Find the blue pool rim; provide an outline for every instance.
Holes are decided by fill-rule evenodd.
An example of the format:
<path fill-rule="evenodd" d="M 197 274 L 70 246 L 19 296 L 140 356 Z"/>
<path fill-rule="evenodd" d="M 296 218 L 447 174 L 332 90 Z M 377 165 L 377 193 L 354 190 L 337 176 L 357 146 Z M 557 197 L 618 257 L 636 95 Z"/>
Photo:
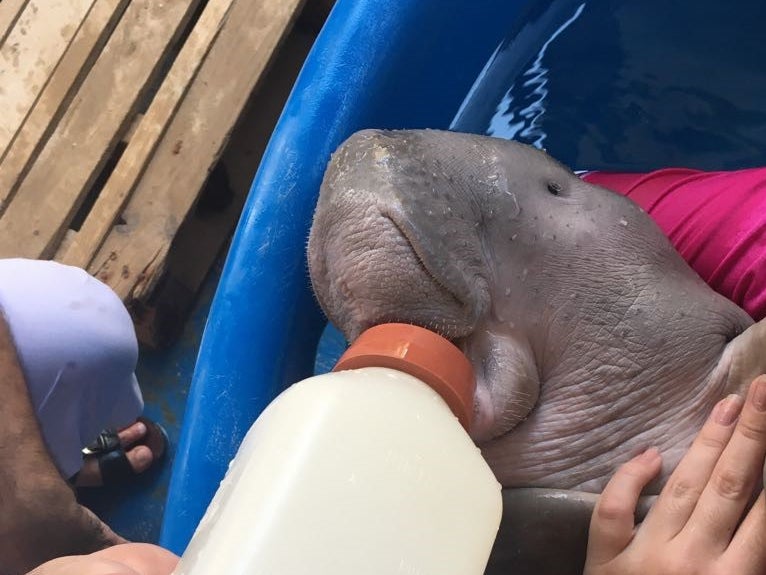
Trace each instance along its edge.
<path fill-rule="evenodd" d="M 311 293 L 304 250 L 322 175 L 332 151 L 349 135 L 362 128 L 447 128 L 479 73 L 509 29 L 543 0 L 339 0 L 309 55 L 265 152 L 238 226 L 208 318 L 191 385 L 165 509 L 160 544 L 179 554 L 184 550 L 247 430 L 263 409 L 284 387 L 311 374 L 317 342 L 325 323 Z"/>

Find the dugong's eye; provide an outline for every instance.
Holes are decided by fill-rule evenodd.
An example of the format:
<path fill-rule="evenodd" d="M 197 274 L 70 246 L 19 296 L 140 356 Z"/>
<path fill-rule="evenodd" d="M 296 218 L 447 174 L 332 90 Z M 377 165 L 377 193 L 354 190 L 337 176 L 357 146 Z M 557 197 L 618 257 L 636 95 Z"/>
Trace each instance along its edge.
<path fill-rule="evenodd" d="M 549 193 L 555 196 L 557 196 L 561 193 L 562 189 L 561 185 L 555 182 L 549 182 L 547 185 L 547 189 Z"/>

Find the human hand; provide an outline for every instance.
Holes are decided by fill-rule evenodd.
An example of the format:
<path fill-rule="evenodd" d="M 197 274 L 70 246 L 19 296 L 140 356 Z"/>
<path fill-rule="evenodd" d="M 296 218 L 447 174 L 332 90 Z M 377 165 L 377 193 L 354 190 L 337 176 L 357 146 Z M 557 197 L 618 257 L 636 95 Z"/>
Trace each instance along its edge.
<path fill-rule="evenodd" d="M 661 458 L 656 449 L 650 449 L 620 467 L 604 490 L 592 516 L 585 575 L 716 575 L 745 575 L 766 573 L 766 503 L 761 486 L 766 446 L 766 376 L 760 376 L 752 383 L 745 404 L 739 396 L 730 396 L 718 403 L 689 450 L 669 479 L 643 523 L 634 527 L 634 511 L 641 491 L 660 471 Z M 761 490 L 755 502 L 742 518 L 757 489 Z"/>
<path fill-rule="evenodd" d="M 115 546 L 89 555 L 64 557 L 45 563 L 27 575 L 170 575 L 178 561 L 178 557 L 160 547 L 148 544 L 130 543 Z"/>

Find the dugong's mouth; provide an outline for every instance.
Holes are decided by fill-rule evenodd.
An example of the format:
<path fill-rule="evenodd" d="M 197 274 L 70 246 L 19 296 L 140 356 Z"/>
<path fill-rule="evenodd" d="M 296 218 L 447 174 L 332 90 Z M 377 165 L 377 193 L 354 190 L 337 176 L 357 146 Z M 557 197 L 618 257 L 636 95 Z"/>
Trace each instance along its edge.
<path fill-rule="evenodd" d="M 464 311 L 460 315 L 470 317 L 475 315 L 475 305 L 470 298 L 461 297 L 457 288 L 444 279 L 444 274 L 439 272 L 440 262 L 434 260 L 419 239 L 416 230 L 408 221 L 397 214 L 388 212 L 381 214 L 398 232 L 408 247 L 412 256 L 410 264 L 415 264 L 423 276 L 432 282 L 451 304 Z M 432 329 L 444 337 L 453 339 L 467 335 L 473 329 L 472 325 L 458 325 L 453 322 L 445 322 L 440 318 L 434 316 L 432 325 L 420 326 Z"/>

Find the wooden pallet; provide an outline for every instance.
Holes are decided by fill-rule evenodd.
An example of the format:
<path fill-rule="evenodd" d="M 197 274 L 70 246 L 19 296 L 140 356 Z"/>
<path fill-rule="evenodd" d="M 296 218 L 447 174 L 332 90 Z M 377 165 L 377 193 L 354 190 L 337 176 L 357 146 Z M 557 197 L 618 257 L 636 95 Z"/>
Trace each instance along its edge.
<path fill-rule="evenodd" d="M 236 221 L 258 158 L 231 152 L 240 162 L 255 161 L 232 192 L 226 165 L 217 163 L 249 102 L 251 113 L 266 74 L 304 2 L 299 0 L 0 0 L 0 161 L 0 256 L 53 259 L 87 269 L 112 287 L 134 313 L 143 342 L 155 345 L 169 340 L 167 321 L 180 313 L 173 291 L 185 293 L 185 301 L 195 292 Z M 213 167 L 219 166 L 207 188 L 218 200 L 198 202 Z M 158 301 L 173 309 L 159 322 Z"/>

